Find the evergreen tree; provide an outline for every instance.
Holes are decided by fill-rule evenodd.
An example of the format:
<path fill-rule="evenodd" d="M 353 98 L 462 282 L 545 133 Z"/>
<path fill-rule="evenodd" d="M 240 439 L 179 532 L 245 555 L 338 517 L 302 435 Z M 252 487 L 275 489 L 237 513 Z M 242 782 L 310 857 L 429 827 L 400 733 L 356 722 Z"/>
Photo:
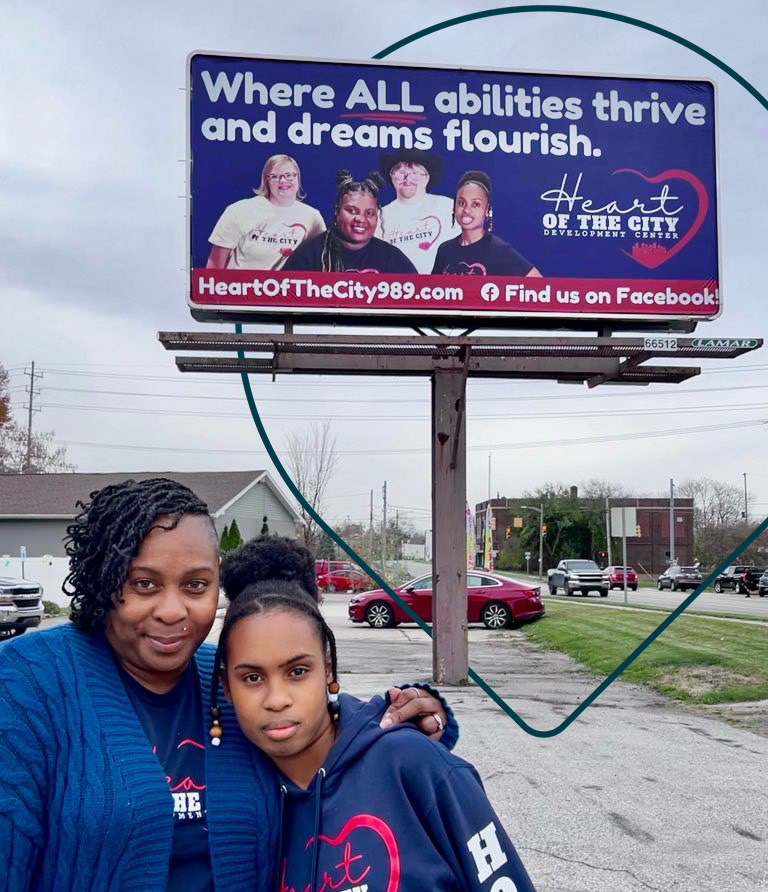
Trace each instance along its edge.
<path fill-rule="evenodd" d="M 229 549 L 229 529 L 226 523 L 222 531 L 219 543 L 220 551 L 224 555 Z"/>
<path fill-rule="evenodd" d="M 263 516 L 262 526 L 260 531 L 260 535 L 265 536 L 269 535 L 270 531 L 269 530 L 268 519 L 267 514 Z"/>
<path fill-rule="evenodd" d="M 229 537 L 228 550 L 234 550 L 243 545 L 243 541 L 236 519 L 233 520 L 230 526 Z"/>

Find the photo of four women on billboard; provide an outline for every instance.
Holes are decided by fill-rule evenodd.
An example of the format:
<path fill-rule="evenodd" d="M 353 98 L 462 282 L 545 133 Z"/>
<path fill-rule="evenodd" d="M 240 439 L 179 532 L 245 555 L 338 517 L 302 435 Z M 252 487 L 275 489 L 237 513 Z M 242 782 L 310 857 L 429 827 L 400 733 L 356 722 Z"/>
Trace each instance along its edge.
<path fill-rule="evenodd" d="M 437 186 L 443 170 L 438 156 L 415 149 L 404 149 L 380 157 L 380 169 L 359 180 L 348 170 L 337 171 L 335 201 L 328 226 L 320 211 L 306 203 L 299 166 L 291 156 L 276 153 L 266 160 L 255 195 L 227 206 L 209 237 L 211 247 L 207 268 L 246 269 L 493 276 L 541 276 L 538 269 L 493 231 L 494 218 L 492 181 L 484 171 L 467 171 L 459 178 L 452 198 L 429 191 Z M 391 183 L 397 197 L 382 206 L 382 195 Z"/>

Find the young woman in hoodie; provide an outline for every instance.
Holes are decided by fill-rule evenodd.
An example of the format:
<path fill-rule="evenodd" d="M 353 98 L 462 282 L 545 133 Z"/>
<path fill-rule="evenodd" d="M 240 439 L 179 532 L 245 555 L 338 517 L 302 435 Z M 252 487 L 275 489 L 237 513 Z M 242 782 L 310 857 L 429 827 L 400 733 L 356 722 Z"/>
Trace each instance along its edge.
<path fill-rule="evenodd" d="M 533 892 L 532 882 L 489 802 L 474 768 L 406 725 L 383 729 L 378 724 L 382 703 L 364 703 L 338 691 L 336 642 L 315 601 L 292 575 L 270 569 L 269 553 L 276 545 L 274 537 L 253 540 L 222 563 L 222 584 L 230 603 L 220 635 L 215 662 L 243 733 L 276 765 L 280 780 L 280 838 L 276 892 L 449 892 Z"/>

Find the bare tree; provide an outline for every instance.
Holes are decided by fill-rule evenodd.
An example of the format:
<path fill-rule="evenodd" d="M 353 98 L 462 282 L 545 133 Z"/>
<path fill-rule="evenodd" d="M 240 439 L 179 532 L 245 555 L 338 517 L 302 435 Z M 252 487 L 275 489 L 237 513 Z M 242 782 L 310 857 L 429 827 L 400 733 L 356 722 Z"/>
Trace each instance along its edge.
<path fill-rule="evenodd" d="M 579 495 L 584 498 L 591 499 L 603 499 L 607 498 L 611 499 L 626 498 L 634 495 L 621 484 L 597 478 L 591 478 L 585 481 L 581 481 L 579 485 Z"/>
<path fill-rule="evenodd" d="M 288 458 L 287 465 L 293 481 L 305 500 L 315 513 L 322 514 L 324 496 L 335 469 L 337 458 L 335 449 L 336 441 L 330 430 L 330 423 L 326 421 L 321 424 L 313 424 L 301 434 L 292 432 L 287 435 Z M 300 503 L 299 509 L 303 522 L 301 537 L 305 546 L 315 552 L 319 540 L 317 524 L 305 505 Z"/>
<path fill-rule="evenodd" d="M 676 487 L 676 493 L 682 496 L 692 498 L 694 502 L 694 530 L 697 537 L 710 527 L 739 523 L 743 519 L 744 503 L 743 490 L 739 486 L 707 478 L 686 479 Z"/>
<path fill-rule="evenodd" d="M 28 451 L 28 431 L 15 422 L 12 416 L 10 400 L 7 390 L 10 376 L 0 364 L 0 474 L 69 472 L 75 470 L 75 466 L 69 463 L 66 458 L 66 448 L 55 443 L 53 432 L 32 433 Z"/>

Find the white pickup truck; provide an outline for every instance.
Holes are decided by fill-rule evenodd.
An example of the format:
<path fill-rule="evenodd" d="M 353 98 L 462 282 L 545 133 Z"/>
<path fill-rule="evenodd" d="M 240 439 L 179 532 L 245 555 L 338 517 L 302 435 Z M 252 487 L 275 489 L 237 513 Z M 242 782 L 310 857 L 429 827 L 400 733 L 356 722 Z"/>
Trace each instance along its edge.
<path fill-rule="evenodd" d="M 28 629 L 39 625 L 43 616 L 43 587 L 35 581 L 0 576 L 0 640 L 20 635 Z"/>

